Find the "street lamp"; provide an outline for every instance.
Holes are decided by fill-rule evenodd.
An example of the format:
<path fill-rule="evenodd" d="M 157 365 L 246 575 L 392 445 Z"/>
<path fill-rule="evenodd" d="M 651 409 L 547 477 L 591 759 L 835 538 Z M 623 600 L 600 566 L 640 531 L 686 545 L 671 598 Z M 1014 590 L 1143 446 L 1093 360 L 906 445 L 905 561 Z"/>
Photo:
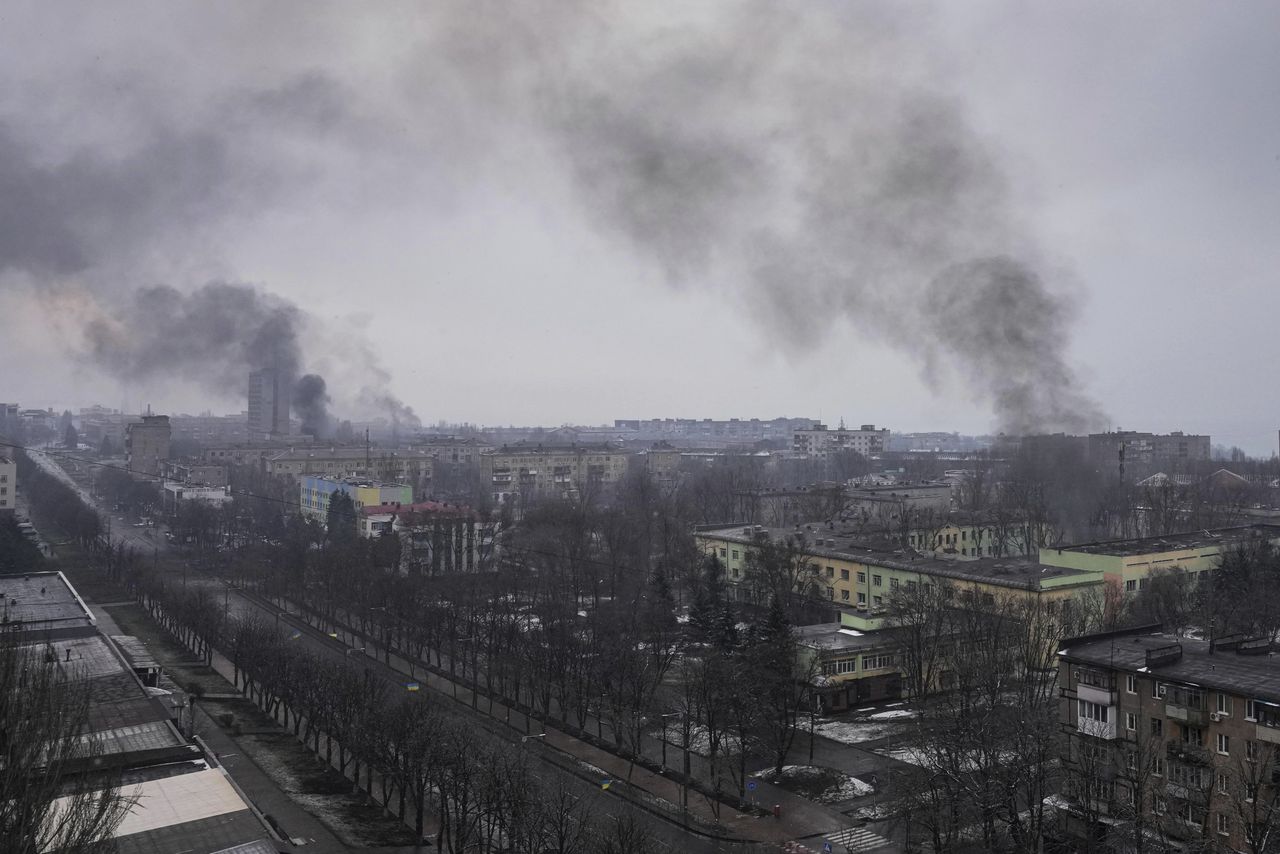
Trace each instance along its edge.
<path fill-rule="evenodd" d="M 662 770 L 666 770 L 667 727 L 666 719 L 680 716 L 679 712 L 662 713 L 659 717 L 662 725 L 661 735 L 662 757 Z"/>

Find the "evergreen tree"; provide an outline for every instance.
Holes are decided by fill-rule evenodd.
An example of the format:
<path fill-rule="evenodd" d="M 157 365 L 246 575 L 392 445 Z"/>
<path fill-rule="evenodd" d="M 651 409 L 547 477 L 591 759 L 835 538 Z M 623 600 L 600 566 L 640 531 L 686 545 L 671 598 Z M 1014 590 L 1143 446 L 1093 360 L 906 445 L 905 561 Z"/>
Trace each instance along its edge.
<path fill-rule="evenodd" d="M 357 535 L 355 509 L 353 500 L 346 492 L 336 491 L 330 495 L 326 517 L 327 538 L 332 542 L 349 542 L 354 541 Z"/>

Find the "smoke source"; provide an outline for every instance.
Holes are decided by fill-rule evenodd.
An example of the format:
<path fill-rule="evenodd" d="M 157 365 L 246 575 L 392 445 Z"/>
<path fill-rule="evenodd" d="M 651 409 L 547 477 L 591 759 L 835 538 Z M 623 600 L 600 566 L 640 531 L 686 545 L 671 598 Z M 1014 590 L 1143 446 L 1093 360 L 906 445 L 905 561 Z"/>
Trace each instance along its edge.
<path fill-rule="evenodd" d="M 298 379 L 294 385 L 292 404 L 301 421 L 301 429 L 303 433 L 318 438 L 328 438 L 331 434 L 332 423 L 328 410 L 330 399 L 326 391 L 326 382 L 321 376 L 314 374 L 307 374 Z"/>

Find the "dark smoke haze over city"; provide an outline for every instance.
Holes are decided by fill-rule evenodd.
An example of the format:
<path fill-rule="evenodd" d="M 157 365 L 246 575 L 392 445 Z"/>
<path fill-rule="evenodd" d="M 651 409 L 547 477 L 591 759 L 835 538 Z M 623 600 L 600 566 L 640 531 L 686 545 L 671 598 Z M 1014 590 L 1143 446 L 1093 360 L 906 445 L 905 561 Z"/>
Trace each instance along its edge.
<path fill-rule="evenodd" d="M 0 18 L 0 852 L 615 854 L 1280 854 L 1280 418 L 1271 366 L 1280 362 L 1280 5 L 1274 1 L 1026 0 L 238 0 L 5 0 Z"/>
<path fill-rule="evenodd" d="M 0 110 L 0 286 L 7 314 L 52 328 L 60 344 L 51 380 L 79 387 L 104 377 L 133 403 L 191 400 L 183 388 L 200 388 L 231 404 L 268 351 L 292 377 L 321 376 L 327 391 L 298 400 L 306 408 L 332 398 L 333 418 L 380 416 L 413 426 L 417 415 L 479 421 L 604 421 L 638 414 L 622 392 L 630 381 L 576 375 L 569 367 L 609 340 L 600 323 L 583 322 L 582 295 L 592 294 L 601 313 L 718 315 L 710 327 L 681 318 L 652 331 L 664 350 L 690 349 L 717 374 L 716 414 L 749 416 L 791 409 L 859 420 L 885 411 L 919 423 L 957 408 L 974 430 L 1083 432 L 1134 419 L 1124 375 L 1102 352 L 1095 332 L 1123 314 L 1149 325 L 1144 295 L 1170 276 L 1127 262 L 1120 282 L 1110 221 L 1060 240 L 1058 145 L 1036 151 L 1040 136 L 1004 133 L 1005 107 L 955 82 L 991 78 L 997 62 L 966 52 L 971 30 L 1000 6 L 923 27 L 913 10 L 892 5 L 743 3 L 667 14 L 614 3 L 390 9 L 353 23 L 335 6 L 310 8 L 296 40 L 264 64 L 218 63 L 232 51 L 264 52 L 275 29 L 298 22 L 291 7 L 157 11 L 151 36 L 100 19 L 77 24 L 76 36 L 103 49 L 22 63 L 19 43 Z M 487 400 L 468 411 L 463 373 L 493 384 L 492 373 L 532 367 L 575 401 L 560 415 L 538 408 L 501 415 Z M 725 388 L 715 339 L 727 330 L 747 379 Z M 644 401 L 654 394 L 633 346 L 611 353 Z M 219 27 L 169 76 L 155 70 L 212 21 Z M 32 8 L 11 31 L 14 42 L 57 17 Z M 821 383 L 776 391 L 785 375 L 833 378 L 849 392 Z M 1011 59 L 1026 49 L 995 33 L 986 52 Z M 553 303 L 578 306 L 559 313 L 585 333 L 555 328 Z M 1105 248 L 1110 269 L 1080 251 L 1092 242 Z M 1002 83 L 1009 109 L 1023 109 L 1022 91 Z M 1146 357 L 1160 364 L 1164 336 L 1152 337 Z M 1228 430 L 1262 432 L 1243 414 Z M 343 38 L 348 23 L 364 33 L 363 43 Z M 1137 28 L 1145 18 L 1133 12 L 1116 25 Z M 1051 113 L 1066 125 L 1070 102 Z M 460 325 L 474 330 L 469 354 Z M 1028 16 L 1028 33 L 1048 23 Z"/>

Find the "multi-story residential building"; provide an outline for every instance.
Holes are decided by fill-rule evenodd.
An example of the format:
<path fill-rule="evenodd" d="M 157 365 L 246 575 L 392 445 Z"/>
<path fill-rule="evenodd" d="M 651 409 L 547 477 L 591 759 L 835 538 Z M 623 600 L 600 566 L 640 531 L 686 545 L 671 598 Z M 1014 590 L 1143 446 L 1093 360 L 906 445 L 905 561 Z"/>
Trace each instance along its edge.
<path fill-rule="evenodd" d="M 632 453 L 610 445 L 548 445 L 519 443 L 502 447 L 481 455 L 481 477 L 497 505 L 513 501 L 526 502 L 542 498 L 568 498 L 596 491 L 609 491 L 624 478 Z"/>
<path fill-rule="evenodd" d="M 168 480 L 195 486 L 222 487 L 229 485 L 229 474 L 227 465 L 168 461 L 163 466 L 163 475 Z"/>
<path fill-rule="evenodd" d="M 401 541 L 401 569 L 407 573 L 436 574 L 459 572 L 472 572 L 490 568 L 496 540 L 497 523 L 482 520 L 474 510 L 465 506 L 429 501 L 412 504 L 392 504 L 362 507 L 358 520 L 359 533 L 365 537 L 398 536 Z"/>
<path fill-rule="evenodd" d="M 1184 461 L 1209 460 L 1211 451 L 1211 437 L 1207 435 L 1192 435 L 1177 431 L 1166 435 L 1132 431 L 1116 431 L 1088 435 L 1088 454 L 1095 463 L 1106 465 L 1118 464 L 1122 459 L 1125 464 L 1157 464 Z"/>
<path fill-rule="evenodd" d="M 412 488 L 408 484 L 379 482 L 355 477 L 336 477 L 305 475 L 300 478 L 300 501 L 301 511 L 304 516 L 323 523 L 327 518 L 331 497 L 339 491 L 351 497 L 358 518 L 362 508 L 369 506 L 376 507 L 382 505 L 413 504 Z"/>
<path fill-rule="evenodd" d="M 203 446 L 242 443 L 249 441 L 249 428 L 246 414 L 222 416 L 205 414 L 196 416 L 188 415 L 171 416 L 172 438 Z"/>
<path fill-rule="evenodd" d="M 638 458 L 645 470 L 660 487 L 668 488 L 676 485 L 679 479 L 679 474 L 684 452 L 665 441 L 654 442 L 651 447 L 639 453 Z"/>
<path fill-rule="evenodd" d="M 473 437 L 460 437 L 432 435 L 425 437 L 414 444 L 414 450 L 423 450 L 435 459 L 437 465 L 463 466 L 479 465 L 481 455 L 494 450 L 494 445 Z"/>
<path fill-rule="evenodd" d="M 919 586 L 944 585 L 971 590 L 980 602 L 1014 594 L 1035 597 L 1047 602 L 1064 600 L 1091 591 L 1100 593 L 1104 574 L 1099 570 L 1046 565 L 1033 559 L 984 557 L 976 560 L 956 561 L 902 551 L 897 552 L 867 547 L 860 533 L 818 528 L 813 531 L 770 529 L 759 526 L 741 526 L 732 528 L 696 531 L 695 540 L 701 551 L 720 558 L 729 587 L 738 598 L 751 598 L 750 553 L 763 541 L 783 542 L 790 538 L 797 546 L 797 556 L 807 564 L 798 580 L 809 592 L 839 608 L 842 623 L 858 630 L 879 628 L 892 594 L 901 587 L 909 591 Z"/>
<path fill-rule="evenodd" d="M 307 442 L 290 441 L 285 439 L 205 446 L 199 454 L 203 462 L 210 464 L 229 465 L 245 465 L 252 464 L 261 466 L 265 470 L 267 459 L 284 451 L 319 447 Z M 333 443 L 325 442 L 323 448 L 336 447 Z"/>
<path fill-rule="evenodd" d="M 1196 575 L 1216 569 L 1223 554 L 1236 547 L 1261 540 L 1280 546 L 1280 525 L 1258 524 L 1163 536 L 1089 543 L 1069 546 L 1040 548 L 1040 561 L 1045 564 L 1101 572 L 1108 583 L 1117 586 L 1127 593 L 1135 593 L 1143 589 L 1152 572 L 1177 569 Z"/>
<path fill-rule="evenodd" d="M 127 424 L 125 440 L 126 464 L 131 473 L 146 476 L 160 476 L 163 463 L 169 459 L 171 431 L 169 417 L 162 415 L 143 415 L 141 421 Z"/>
<path fill-rule="evenodd" d="M 1160 633 L 1157 626 L 1065 639 L 1059 652 L 1060 722 L 1067 736 L 1062 757 L 1065 778 L 1064 797 L 1058 800 L 1060 829 L 1093 851 L 1128 851 L 1139 833 L 1150 850 L 1191 850 L 1217 852 L 1270 852 L 1280 830 L 1280 803 L 1276 801 L 1280 776 L 1280 673 L 1271 639 L 1249 640 L 1238 636 L 1207 641 Z"/>
<path fill-rule="evenodd" d="M 821 423 L 815 423 L 805 429 L 796 430 L 792 437 L 792 451 L 813 458 L 822 459 L 841 451 L 853 451 L 867 457 L 878 456 L 887 449 L 890 432 L 887 428 L 877 429 L 874 424 L 863 425 L 857 430 L 846 429 L 842 426 L 834 430 Z"/>
<path fill-rule="evenodd" d="M 10 515 L 14 513 L 16 506 L 17 478 L 17 468 L 15 462 L 8 457 L 0 456 L 0 515 Z"/>
<path fill-rule="evenodd" d="M 434 470 L 434 456 L 429 450 L 421 448 L 368 448 L 364 446 L 309 446 L 278 452 L 267 458 L 265 463 L 267 474 L 300 477 L 307 475 L 351 476 L 384 481 L 398 481 L 412 485 L 422 492 L 429 490 Z"/>
<path fill-rule="evenodd" d="M 630 438 L 641 441 L 665 440 L 682 447 L 693 446 L 704 447 L 723 446 L 731 444 L 748 444 L 763 441 L 790 442 L 794 431 L 809 427 L 815 423 L 815 419 L 803 418 L 747 419 L 729 419 L 725 420 L 665 418 L 661 419 L 619 419 L 614 422 L 615 431 L 626 431 Z"/>
<path fill-rule="evenodd" d="M 291 390 L 288 379 L 275 369 L 264 369 L 251 372 L 248 376 L 247 401 L 247 429 L 251 437 L 259 439 L 270 436 L 285 436 L 289 434 L 289 415 Z"/>

